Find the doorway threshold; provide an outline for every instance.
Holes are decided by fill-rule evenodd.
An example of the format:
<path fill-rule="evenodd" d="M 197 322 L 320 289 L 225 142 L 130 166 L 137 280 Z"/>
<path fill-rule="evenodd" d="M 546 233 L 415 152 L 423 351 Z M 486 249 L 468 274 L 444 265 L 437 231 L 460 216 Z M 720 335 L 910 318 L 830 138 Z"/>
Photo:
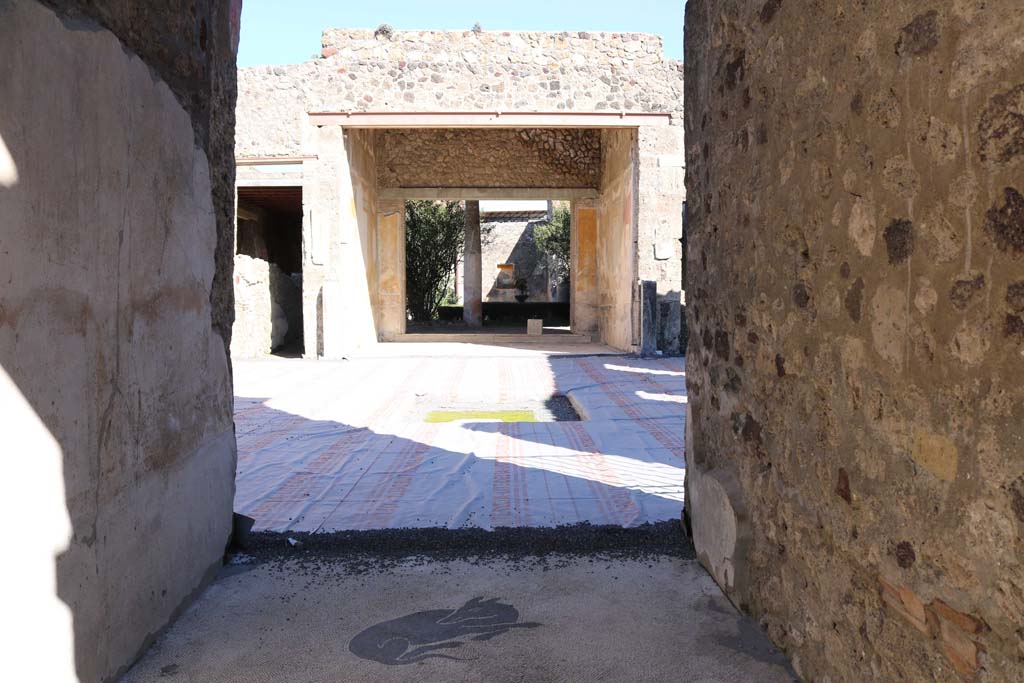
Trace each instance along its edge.
<path fill-rule="evenodd" d="M 399 334 L 392 341 L 397 342 L 415 342 L 422 343 L 437 342 L 460 343 L 489 344 L 512 343 L 517 344 L 544 344 L 551 345 L 574 344 L 590 344 L 594 341 L 591 335 L 572 333 L 529 335 L 524 333 L 464 332 L 445 332 L 435 333 L 424 332 Z"/>

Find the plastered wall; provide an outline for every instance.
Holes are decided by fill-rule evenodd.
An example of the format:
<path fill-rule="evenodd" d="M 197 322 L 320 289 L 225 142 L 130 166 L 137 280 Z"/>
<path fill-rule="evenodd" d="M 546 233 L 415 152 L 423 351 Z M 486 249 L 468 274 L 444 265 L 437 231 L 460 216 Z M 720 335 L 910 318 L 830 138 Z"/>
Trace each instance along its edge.
<path fill-rule="evenodd" d="M 807 681 L 1024 681 L 1024 343 L 1024 42 L 1024 15 L 1017 0 L 979 2 L 823 3 L 801 0 L 689 0 L 686 21 L 686 117 L 688 224 L 688 502 L 698 554 L 736 603 L 758 617 Z"/>
<path fill-rule="evenodd" d="M 380 281 L 380 250 L 388 247 L 381 243 L 377 226 L 376 156 L 373 131 L 344 130 L 336 125 L 314 129 L 319 152 L 317 158 L 304 164 L 303 315 L 305 330 L 305 356 L 343 357 L 350 351 L 376 343 L 381 314 Z"/>
<path fill-rule="evenodd" d="M 0 379 L 0 408 L 19 423 L 4 443 L 13 485 L 4 497 L 5 519 L 19 521 L 18 559 L 5 570 L 8 653 L 0 664 L 2 680 L 108 680 L 126 666 L 219 564 L 230 532 L 235 458 L 228 345 L 231 316 L 232 119 L 237 16 L 230 3 L 198 2 L 188 17 L 158 8 L 130 13 L 121 5 L 53 1 L 54 10 L 32 0 L 9 0 L 0 4 L 0 227 Z M 222 105 L 215 121 L 210 114 L 213 104 Z"/>
<path fill-rule="evenodd" d="M 577 333 L 597 333 L 599 329 L 598 267 L 597 262 L 598 234 L 598 204 L 596 200 L 577 200 L 570 204 L 571 219 L 570 258 L 570 313 L 573 331 Z"/>
<path fill-rule="evenodd" d="M 601 193 L 597 205 L 596 252 L 597 318 L 602 342 L 622 350 L 629 350 L 636 342 L 634 333 L 636 262 L 637 133 L 635 129 L 618 130 L 610 129 L 602 131 L 603 160 Z"/>
<path fill-rule="evenodd" d="M 406 258 L 405 206 L 403 200 L 389 199 L 378 202 L 377 225 L 378 234 L 377 263 L 379 281 L 378 336 L 381 341 L 392 341 L 406 330 L 406 282 L 405 278 Z"/>

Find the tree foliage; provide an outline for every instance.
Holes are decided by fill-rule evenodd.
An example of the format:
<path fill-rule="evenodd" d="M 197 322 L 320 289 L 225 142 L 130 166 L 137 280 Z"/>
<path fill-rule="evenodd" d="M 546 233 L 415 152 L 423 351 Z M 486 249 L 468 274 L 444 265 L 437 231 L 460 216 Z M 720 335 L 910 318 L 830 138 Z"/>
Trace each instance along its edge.
<path fill-rule="evenodd" d="M 552 261 L 553 274 L 560 279 L 569 275 L 570 255 L 570 213 L 568 209 L 563 207 L 556 210 L 551 221 L 536 226 L 533 233 L 535 244 L 539 251 L 549 256 Z"/>
<path fill-rule="evenodd" d="M 414 321 L 428 321 L 434 319 L 438 308 L 449 289 L 456 265 L 463 252 L 465 223 L 465 211 L 459 202 L 424 201 L 406 201 L 406 295 L 408 311 Z"/>

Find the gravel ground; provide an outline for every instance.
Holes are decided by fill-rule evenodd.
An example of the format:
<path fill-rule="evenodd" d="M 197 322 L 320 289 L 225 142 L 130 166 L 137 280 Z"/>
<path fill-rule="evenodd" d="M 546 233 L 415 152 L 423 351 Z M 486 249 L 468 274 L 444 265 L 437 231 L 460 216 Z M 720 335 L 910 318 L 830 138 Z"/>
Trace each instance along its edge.
<path fill-rule="evenodd" d="M 249 564 L 299 564 L 325 568 L 331 566 L 349 574 L 384 571 L 400 563 L 438 563 L 455 561 L 484 562 L 498 560 L 515 565 L 563 566 L 581 559 L 607 559 L 641 561 L 656 558 L 695 559 L 693 547 L 678 522 L 671 521 L 628 528 L 582 524 L 548 528 L 521 528 L 503 527 L 490 531 L 474 528 L 452 530 L 439 528 L 348 531 L 325 533 L 278 533 L 264 532 L 249 534 L 243 547 L 237 548 L 228 558 L 229 566 L 239 567 Z"/>

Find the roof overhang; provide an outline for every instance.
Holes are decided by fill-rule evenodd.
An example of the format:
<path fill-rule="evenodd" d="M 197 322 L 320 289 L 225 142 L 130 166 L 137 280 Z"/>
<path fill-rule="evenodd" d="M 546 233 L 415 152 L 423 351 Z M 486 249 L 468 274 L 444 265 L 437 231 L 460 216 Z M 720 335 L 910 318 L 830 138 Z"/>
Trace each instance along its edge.
<path fill-rule="evenodd" d="M 666 113 L 598 112 L 494 112 L 312 112 L 308 114 L 311 123 L 318 126 L 338 125 L 351 128 L 592 128 L 631 128 L 670 125 L 671 115 Z"/>
<path fill-rule="evenodd" d="M 281 166 L 301 164 L 305 161 L 318 159 L 316 155 L 304 155 L 302 156 L 284 156 L 262 157 L 236 157 L 236 165 L 243 166 Z"/>
<path fill-rule="evenodd" d="M 398 199 L 402 200 L 415 199 L 444 200 L 566 200 L 595 199 L 599 196 L 598 190 L 589 188 L 528 188 L 438 187 L 431 188 L 421 187 L 401 187 L 397 188 L 378 188 L 378 199 Z"/>

